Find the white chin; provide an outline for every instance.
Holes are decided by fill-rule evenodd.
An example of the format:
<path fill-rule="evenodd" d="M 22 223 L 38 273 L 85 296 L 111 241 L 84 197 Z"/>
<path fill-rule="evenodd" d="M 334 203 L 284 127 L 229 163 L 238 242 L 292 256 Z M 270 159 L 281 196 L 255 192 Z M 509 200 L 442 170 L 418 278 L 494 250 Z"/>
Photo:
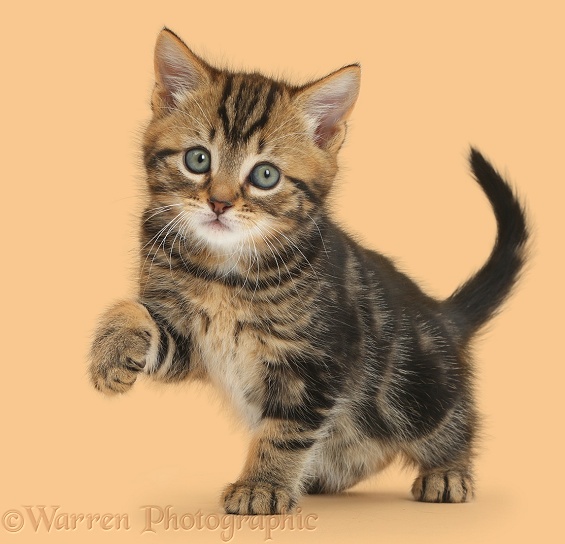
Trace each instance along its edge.
<path fill-rule="evenodd" d="M 196 233 L 207 246 L 213 250 L 230 251 L 234 251 L 241 248 L 241 243 L 247 238 L 246 233 L 242 230 L 240 226 L 225 223 L 217 220 L 200 223 L 196 229 Z"/>

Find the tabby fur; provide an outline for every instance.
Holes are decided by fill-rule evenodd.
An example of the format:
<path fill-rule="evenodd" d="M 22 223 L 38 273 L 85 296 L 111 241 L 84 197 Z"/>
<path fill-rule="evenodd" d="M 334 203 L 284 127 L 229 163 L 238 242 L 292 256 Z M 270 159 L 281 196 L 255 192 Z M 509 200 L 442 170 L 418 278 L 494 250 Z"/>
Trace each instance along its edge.
<path fill-rule="evenodd" d="M 497 242 L 486 264 L 445 301 L 429 297 L 385 256 L 361 246 L 332 221 L 326 201 L 338 169 L 337 155 L 345 136 L 346 120 L 357 98 L 360 71 L 357 65 L 346 66 L 324 78 L 298 87 L 257 74 L 217 70 L 195 55 L 167 28 L 158 37 L 155 56 L 156 84 L 152 99 L 153 117 L 145 133 L 143 148 L 149 201 L 141 221 L 139 298 L 119 302 L 103 315 L 92 343 L 90 373 L 94 387 L 107 394 L 126 393 L 141 374 L 163 382 L 199 380 L 211 383 L 222 392 L 252 432 L 251 446 L 241 475 L 221 495 L 225 512 L 236 514 L 277 514 L 291 511 L 303 493 L 336 493 L 349 488 L 401 456 L 420 470 L 411 490 L 417 500 L 433 502 L 467 502 L 474 494 L 472 465 L 479 423 L 473 395 L 473 367 L 468 348 L 474 334 L 494 314 L 509 293 L 522 268 L 527 231 L 524 212 L 508 185 L 476 149 L 469 154 L 472 172 L 493 206 L 498 224 Z M 281 179 L 272 189 L 260 189 L 249 182 L 249 170 L 262 161 L 277 166 Z M 209 150 L 211 167 L 205 174 L 190 173 L 183 162 L 186 150 L 196 146 Z"/>

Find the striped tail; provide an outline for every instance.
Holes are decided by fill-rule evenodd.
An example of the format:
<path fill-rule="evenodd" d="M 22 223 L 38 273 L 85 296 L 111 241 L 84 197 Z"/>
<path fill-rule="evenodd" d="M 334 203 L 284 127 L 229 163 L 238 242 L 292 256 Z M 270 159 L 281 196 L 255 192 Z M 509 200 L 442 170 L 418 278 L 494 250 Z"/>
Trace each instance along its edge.
<path fill-rule="evenodd" d="M 496 218 L 498 230 L 495 245 L 487 261 L 479 271 L 457 289 L 444 303 L 455 312 L 455 321 L 459 324 L 463 340 L 467 340 L 484 324 L 494 316 L 511 291 L 519 276 L 525 261 L 525 251 L 528 234 L 525 212 L 518 199 L 509 185 L 483 156 L 476 149 L 471 148 L 470 163 L 475 179 L 482 188 L 490 202 Z"/>

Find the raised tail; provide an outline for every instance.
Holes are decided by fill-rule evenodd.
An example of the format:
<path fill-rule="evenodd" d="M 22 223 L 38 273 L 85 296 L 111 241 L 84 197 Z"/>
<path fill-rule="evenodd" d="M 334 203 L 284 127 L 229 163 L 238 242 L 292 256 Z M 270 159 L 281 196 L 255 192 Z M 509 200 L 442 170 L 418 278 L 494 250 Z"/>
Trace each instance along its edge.
<path fill-rule="evenodd" d="M 444 303 L 454 311 L 454 320 L 459 326 L 463 341 L 467 340 L 484 324 L 493 316 L 510 293 L 519 276 L 525 260 L 525 248 L 528 237 L 528 229 L 524 210 L 510 186 L 484 157 L 476 149 L 471 148 L 470 163 L 474 176 L 491 203 L 497 222 L 497 238 L 493 249 L 487 261 L 479 271 L 457 289 Z"/>

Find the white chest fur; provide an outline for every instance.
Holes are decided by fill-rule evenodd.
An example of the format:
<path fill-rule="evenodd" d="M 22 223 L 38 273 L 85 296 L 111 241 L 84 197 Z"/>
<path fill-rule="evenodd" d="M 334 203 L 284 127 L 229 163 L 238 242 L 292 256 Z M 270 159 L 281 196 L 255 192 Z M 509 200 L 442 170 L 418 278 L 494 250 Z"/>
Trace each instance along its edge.
<path fill-rule="evenodd" d="M 256 368 L 260 363 L 257 359 L 256 351 L 248 340 L 241 337 L 237 332 L 238 322 L 233 312 L 225 309 L 209 314 L 207 318 L 203 319 L 203 323 L 195 323 L 193 331 L 193 341 L 207 375 L 214 386 L 218 388 L 229 403 L 233 406 L 249 427 L 253 428 L 259 423 L 261 414 L 260 406 L 252 402 L 250 398 L 259 385 Z"/>

